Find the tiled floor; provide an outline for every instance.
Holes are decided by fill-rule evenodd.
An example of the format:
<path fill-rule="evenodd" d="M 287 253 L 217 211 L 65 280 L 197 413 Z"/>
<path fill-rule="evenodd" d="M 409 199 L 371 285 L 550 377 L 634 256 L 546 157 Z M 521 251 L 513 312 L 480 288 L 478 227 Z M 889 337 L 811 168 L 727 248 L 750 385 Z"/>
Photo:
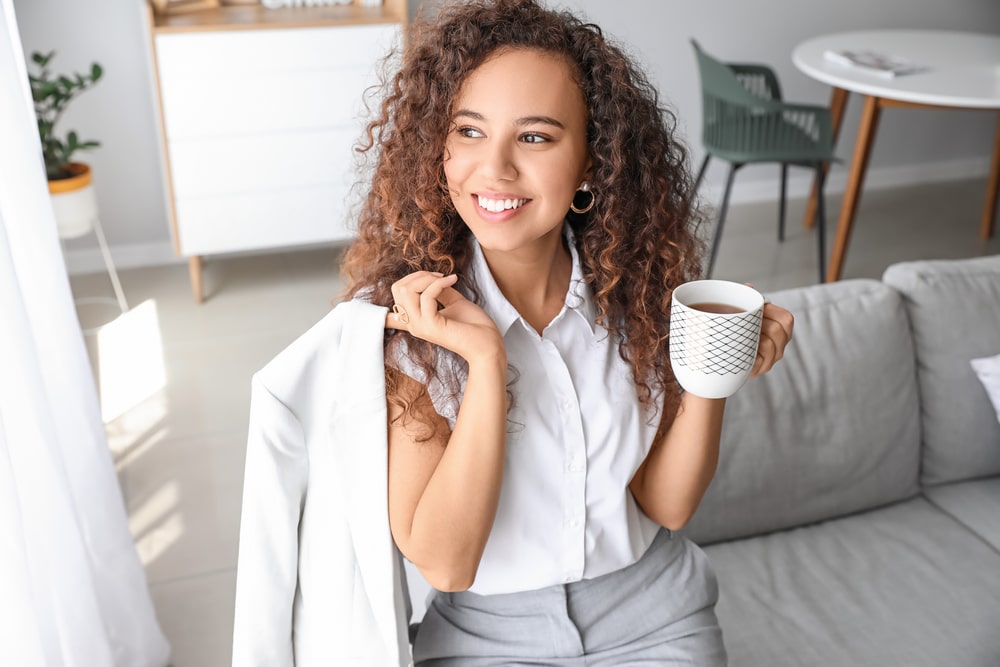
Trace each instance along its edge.
<path fill-rule="evenodd" d="M 159 619 L 173 647 L 173 667 L 220 667 L 229 664 L 239 516 L 251 374 L 326 313 L 341 287 L 337 272 L 338 250 L 314 249 L 298 252 L 212 260 L 206 266 L 207 301 L 199 307 L 192 300 L 185 264 L 124 271 L 120 274 L 132 311 L 87 339 L 102 393 L 108 433 L 140 555 L 144 563 Z M 921 258 L 954 258 L 1000 253 L 1000 233 L 987 243 L 977 237 L 984 186 L 982 180 L 866 192 L 845 267 L 845 278 L 878 277 L 890 262 Z M 790 201 L 788 239 L 778 246 L 775 203 L 732 206 L 714 277 L 751 282 L 765 292 L 816 282 L 815 233 L 802 230 L 800 223 L 804 202 Z M 73 277 L 73 289 L 77 297 L 112 294 L 104 274 Z M 90 326 L 108 315 L 100 306 L 80 306 L 84 326 Z M 837 198 L 830 198 L 830 219 L 835 219 Z"/>

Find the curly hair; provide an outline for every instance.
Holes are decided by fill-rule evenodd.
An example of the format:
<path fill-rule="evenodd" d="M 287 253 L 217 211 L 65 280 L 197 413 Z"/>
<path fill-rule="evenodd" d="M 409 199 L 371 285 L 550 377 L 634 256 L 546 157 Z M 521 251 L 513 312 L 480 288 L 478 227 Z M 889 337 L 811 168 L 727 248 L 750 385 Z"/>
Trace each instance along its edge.
<path fill-rule="evenodd" d="M 377 305 L 392 305 L 391 284 L 416 270 L 464 274 L 470 261 L 469 231 L 450 200 L 443 168 L 445 142 L 450 130 L 453 102 L 467 76 L 497 52 L 527 48 L 567 59 L 585 98 L 588 113 L 587 142 L 592 161 L 591 184 L 597 204 L 584 215 L 566 212 L 577 243 L 584 279 L 593 293 L 599 322 L 616 338 L 621 356 L 630 365 L 642 405 L 654 408 L 655 396 L 663 395 L 663 424 L 670 424 L 681 394 L 670 368 L 668 346 L 670 301 L 673 287 L 699 276 L 703 249 L 695 232 L 700 220 L 687 163 L 688 151 L 675 137 L 676 117 L 660 104 L 656 90 L 627 55 L 604 36 L 600 28 L 566 12 L 546 10 L 534 0 L 474 0 L 443 8 L 435 21 L 415 25 L 403 52 L 400 69 L 385 83 L 378 116 L 369 124 L 359 152 L 370 152 L 374 165 L 370 188 L 358 216 L 358 238 L 346 254 L 343 266 L 348 298 L 362 295 Z M 387 333 L 387 343 L 405 334 L 411 358 L 431 377 L 436 377 L 431 346 L 406 334 Z M 386 373 L 390 395 L 395 386 L 391 373 Z M 475 286 L 462 285 L 477 300 Z"/>

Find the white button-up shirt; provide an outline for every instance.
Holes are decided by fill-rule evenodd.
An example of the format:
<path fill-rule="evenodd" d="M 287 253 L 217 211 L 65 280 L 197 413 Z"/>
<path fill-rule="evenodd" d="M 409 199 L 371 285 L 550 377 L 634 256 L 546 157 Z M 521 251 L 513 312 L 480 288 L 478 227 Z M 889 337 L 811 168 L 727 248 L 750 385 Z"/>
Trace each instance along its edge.
<path fill-rule="evenodd" d="M 618 343 L 595 320 L 595 305 L 583 279 L 579 259 L 567 225 L 573 271 L 563 308 L 539 335 L 512 306 L 496 285 L 480 248 L 475 241 L 470 276 L 480 291 L 484 309 L 503 335 L 512 376 L 513 406 L 509 414 L 504 474 L 496 518 L 471 591 L 480 594 L 512 593 L 597 577 L 635 563 L 649 546 L 660 528 L 639 509 L 627 486 L 652 445 L 659 417 L 644 409 L 639 401 L 629 366 L 620 357 Z M 459 399 L 432 382 L 428 389 L 436 409 L 454 427 Z M 455 360 L 442 353 L 439 367 L 446 378 L 456 368 Z M 402 371 L 420 381 L 423 374 L 402 358 L 397 362 Z"/>

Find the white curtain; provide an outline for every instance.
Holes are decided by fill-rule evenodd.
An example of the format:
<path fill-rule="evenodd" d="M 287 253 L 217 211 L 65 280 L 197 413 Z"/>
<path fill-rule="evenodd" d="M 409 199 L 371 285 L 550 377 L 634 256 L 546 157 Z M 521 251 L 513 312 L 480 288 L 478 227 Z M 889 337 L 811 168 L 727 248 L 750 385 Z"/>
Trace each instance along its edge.
<path fill-rule="evenodd" d="M 11 0 L 0 0 L 0 657 L 2 664 L 20 667 L 162 667 L 168 663 L 169 647 L 157 624 L 144 575 L 127 523 L 124 507 L 100 417 L 96 393 L 70 291 L 46 183 L 24 59 Z"/>

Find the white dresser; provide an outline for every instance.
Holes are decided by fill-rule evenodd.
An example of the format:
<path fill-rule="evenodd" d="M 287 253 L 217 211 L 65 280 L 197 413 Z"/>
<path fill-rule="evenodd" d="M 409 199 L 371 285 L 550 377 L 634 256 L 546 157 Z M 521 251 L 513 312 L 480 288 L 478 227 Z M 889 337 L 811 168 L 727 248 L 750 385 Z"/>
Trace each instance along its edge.
<path fill-rule="evenodd" d="M 362 93 L 377 82 L 377 66 L 393 45 L 398 45 L 407 15 L 404 1 L 372 8 L 355 6 L 269 10 L 259 6 L 226 7 L 178 16 L 150 17 L 175 251 L 188 258 L 195 299 L 202 301 L 202 256 L 349 240 L 353 236 L 348 223 L 352 211 L 352 189 L 358 178 L 352 148 L 361 136 L 367 115 Z"/>

